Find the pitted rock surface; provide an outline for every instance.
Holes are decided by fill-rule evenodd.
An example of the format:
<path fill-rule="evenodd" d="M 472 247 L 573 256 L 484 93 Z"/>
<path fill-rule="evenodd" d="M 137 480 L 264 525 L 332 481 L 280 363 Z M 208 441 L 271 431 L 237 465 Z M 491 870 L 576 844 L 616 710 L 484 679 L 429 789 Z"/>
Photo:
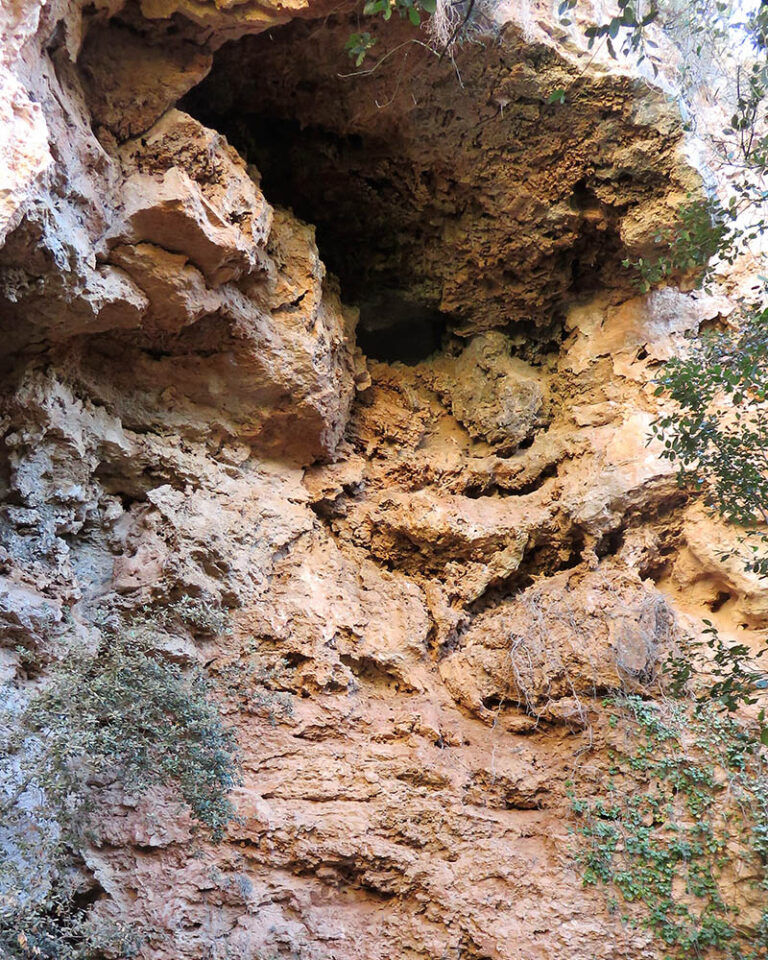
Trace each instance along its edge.
<path fill-rule="evenodd" d="M 568 784 L 578 772 L 583 789 L 598 795 L 611 760 L 601 728 L 601 697 L 622 690 L 657 696 L 660 659 L 710 608 L 722 631 L 752 644 L 768 623 L 761 585 L 724 558 L 732 534 L 686 498 L 649 430 L 659 408 L 652 381 L 659 363 L 685 348 L 686 336 L 730 311 L 726 300 L 668 287 L 640 297 L 617 264 L 642 250 L 700 178 L 684 161 L 680 119 L 663 93 L 625 74 L 580 67 L 555 41 L 528 43 L 516 25 L 442 63 L 411 44 L 369 76 L 344 79 L 349 16 L 325 1 L 13 0 L 0 8 L 0 434 L 0 678 L 15 698 L 29 690 L 28 657 L 47 664 L 72 642 L 94 643 L 106 609 L 156 616 L 181 597 L 201 598 L 225 614 L 229 629 L 184 622 L 165 637 L 161 656 L 206 669 L 241 745 L 243 780 L 235 795 L 238 817 L 219 846 L 205 843 L 178 802 L 161 789 L 137 799 L 101 783 L 98 828 L 84 856 L 84 889 L 96 917 L 115 919 L 142 933 L 144 960 L 463 958 L 467 960 L 648 960 L 656 949 L 642 923 L 625 924 L 598 889 L 584 886 L 571 849 Z M 365 358 L 355 328 L 391 329 L 387 303 L 418 320 L 443 312 L 442 338 L 420 357 Z M 388 54 L 404 36 L 397 25 L 376 53 Z M 552 90 L 569 88 L 566 105 L 547 103 Z"/>

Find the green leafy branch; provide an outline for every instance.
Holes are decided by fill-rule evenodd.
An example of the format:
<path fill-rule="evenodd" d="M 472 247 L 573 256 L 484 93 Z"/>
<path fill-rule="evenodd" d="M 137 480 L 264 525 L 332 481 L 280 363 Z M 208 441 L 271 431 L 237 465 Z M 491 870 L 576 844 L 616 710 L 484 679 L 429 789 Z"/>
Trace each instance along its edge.
<path fill-rule="evenodd" d="M 687 358 L 672 358 L 657 381 L 656 395 L 666 394 L 674 402 L 674 408 L 660 416 L 652 426 L 653 433 L 663 444 L 662 457 L 678 465 L 679 485 L 704 493 L 710 507 L 728 522 L 739 526 L 749 547 L 744 566 L 765 577 L 768 573 L 768 402 L 768 309 L 750 311 L 744 318 L 739 333 L 725 332 L 710 336 Z"/>
<path fill-rule="evenodd" d="M 622 262 L 625 267 L 637 270 L 639 288 L 645 293 L 664 280 L 697 271 L 699 283 L 703 283 L 706 275 L 706 269 L 715 254 L 731 263 L 735 260 L 740 238 L 733 228 L 733 221 L 737 214 L 736 209 L 724 208 L 715 201 L 691 199 L 678 210 L 676 226 L 660 228 L 653 239 L 660 249 L 655 257 L 642 257 L 635 260 L 627 259 Z"/>
<path fill-rule="evenodd" d="M 432 16 L 436 9 L 436 0 L 366 0 L 363 9 L 363 15 L 367 17 L 380 17 L 385 21 L 389 21 L 396 12 L 402 19 L 407 19 L 414 27 L 418 27 L 422 21 L 422 16 Z M 352 33 L 345 44 L 345 49 L 357 68 L 362 65 L 366 57 L 378 40 L 368 31 Z"/>
<path fill-rule="evenodd" d="M 768 907 L 752 929 L 738 916 L 738 893 L 727 871 L 735 860 L 758 878 L 754 884 L 765 892 L 768 857 L 768 780 L 762 748 L 733 719 L 706 708 L 693 712 L 684 704 L 655 705 L 633 696 L 607 700 L 611 766 L 586 797 L 570 783 L 567 791 L 576 820 L 577 858 L 583 868 L 584 885 L 601 885 L 612 893 L 609 902 L 627 924 L 633 924 L 638 907 L 642 923 L 658 937 L 662 960 L 683 960 L 704 955 L 749 960 L 765 957 Z"/>
<path fill-rule="evenodd" d="M 760 661 L 768 652 L 768 647 L 764 646 L 755 651 L 744 643 L 726 643 L 710 620 L 704 619 L 703 640 L 687 638 L 684 649 L 672 654 L 663 665 L 663 671 L 670 678 L 669 691 L 674 698 L 693 697 L 696 712 L 716 710 L 733 713 L 743 705 L 752 706 L 765 702 L 768 695 L 768 671 Z M 758 738 L 764 746 L 768 746 L 768 724 L 766 720 L 766 707 L 762 706 L 758 714 Z M 705 654 L 703 659 L 698 656 L 701 651 Z"/>
<path fill-rule="evenodd" d="M 606 22 L 591 25 L 585 29 L 584 34 L 588 41 L 588 49 L 592 49 L 598 40 L 604 40 L 610 57 L 618 59 L 616 44 L 618 40 L 620 52 L 625 56 L 635 56 L 640 63 L 648 57 L 655 75 L 659 73 L 656 61 L 648 55 L 648 50 L 657 48 L 657 44 L 646 35 L 645 30 L 659 18 L 659 5 L 653 0 L 645 13 L 641 11 L 642 0 L 618 0 L 618 13 Z M 564 27 L 571 25 L 570 15 L 577 6 L 578 0 L 561 0 L 558 9 L 558 15 Z"/>

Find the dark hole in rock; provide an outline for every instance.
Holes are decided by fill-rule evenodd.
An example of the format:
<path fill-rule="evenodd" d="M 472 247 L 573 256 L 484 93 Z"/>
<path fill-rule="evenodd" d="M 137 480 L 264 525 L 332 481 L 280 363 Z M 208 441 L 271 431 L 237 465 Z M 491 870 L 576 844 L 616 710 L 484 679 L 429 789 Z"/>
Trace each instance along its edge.
<path fill-rule="evenodd" d="M 709 603 L 709 607 L 712 612 L 718 612 L 727 602 L 731 600 L 731 593 L 724 591 L 719 591 L 715 599 Z"/>
<path fill-rule="evenodd" d="M 510 495 L 519 496 L 523 496 L 534 492 L 540 489 L 547 480 L 557 475 L 558 471 L 558 465 L 554 463 L 544 468 L 537 476 L 533 477 L 528 481 L 508 492 Z M 524 444 L 528 446 L 532 445 L 525 440 L 518 449 L 523 448 Z"/>
<path fill-rule="evenodd" d="M 618 103 L 606 113 L 604 91 L 588 86 L 566 111 L 547 107 L 547 70 L 556 64 L 543 48 L 534 53 L 510 34 L 502 45 L 469 46 L 461 54 L 461 84 L 452 66 L 412 50 L 400 57 L 400 35 L 380 36 L 379 56 L 391 47 L 387 68 L 351 80 L 344 46 L 355 20 L 340 12 L 322 20 L 297 22 L 225 44 L 216 54 L 211 72 L 178 106 L 224 135 L 253 168 L 269 203 L 290 208 L 298 218 L 315 225 L 319 253 L 329 271 L 340 279 L 343 302 L 361 307 L 360 344 L 372 358 L 415 363 L 437 350 L 446 327 L 462 336 L 493 328 L 520 327 L 538 345 L 559 338 L 553 318 L 562 316 L 570 304 L 607 287 L 631 287 L 631 277 L 620 265 L 627 254 L 621 236 L 622 217 L 634 207 L 666 189 L 623 169 L 623 154 L 614 156 L 619 139 L 638 135 L 626 125 Z M 500 77 L 505 77 L 505 108 L 487 116 L 478 113 L 478 104 L 494 104 Z M 397 301 L 389 325 L 377 300 Z"/>
<path fill-rule="evenodd" d="M 239 112 L 235 114 L 212 112 L 206 102 L 198 102 L 194 91 L 182 104 L 206 123 L 223 133 L 247 161 L 258 169 L 262 189 L 271 204 L 290 208 L 301 219 L 316 226 L 317 243 L 326 266 L 340 279 L 347 295 L 352 292 L 362 267 L 359 232 L 365 229 L 366 210 L 361 207 L 357 214 L 349 206 L 329 221 L 328 201 L 323 191 L 332 187 L 328 179 L 328 168 L 336 157 L 363 149 L 361 138 L 354 136 L 339 136 L 311 127 L 302 127 L 298 120 L 259 114 Z"/>
<path fill-rule="evenodd" d="M 586 178 L 582 178 L 573 186 L 570 204 L 573 209 L 581 212 L 592 211 L 600 211 L 601 205 L 593 190 L 590 189 Z"/>
<path fill-rule="evenodd" d="M 447 330 L 447 317 L 440 312 L 407 300 L 396 292 L 386 291 L 360 301 L 360 319 L 357 330 L 357 342 L 365 354 L 372 359 L 388 362 L 399 361 L 408 364 L 415 364 L 425 359 L 441 348 L 443 337 Z"/>
<path fill-rule="evenodd" d="M 449 322 L 449 316 L 400 290 L 381 288 L 367 259 L 371 249 L 395 251 L 396 238 L 380 230 L 373 247 L 367 207 L 347 206 L 329 221 L 327 200 L 316 182 L 318 164 L 326 170 L 333 153 L 348 155 L 368 149 L 360 137 L 332 135 L 319 129 L 303 128 L 296 120 L 253 114 L 212 114 L 191 95 L 182 105 L 193 111 L 205 122 L 224 133 L 243 156 L 258 169 L 264 194 L 272 204 L 291 208 L 299 218 L 315 225 L 319 252 L 328 270 L 340 279 L 342 300 L 361 308 L 356 340 L 367 357 L 375 360 L 416 364 L 439 350 Z M 385 185 L 370 184 L 372 189 L 384 189 Z"/>
<path fill-rule="evenodd" d="M 578 297 L 585 294 L 593 294 L 605 281 L 606 271 L 615 276 L 621 276 L 623 253 L 617 225 L 618 212 L 601 202 L 589 185 L 585 177 L 574 185 L 570 200 L 571 208 L 582 215 L 580 234 L 573 248 L 565 254 L 570 260 L 571 279 L 570 292 Z"/>
<path fill-rule="evenodd" d="M 596 555 L 600 558 L 615 555 L 623 545 L 625 537 L 625 532 L 622 527 L 604 534 L 595 548 Z"/>
<path fill-rule="evenodd" d="M 509 700 L 508 702 L 498 694 L 493 694 L 486 697 L 482 698 L 482 704 L 485 709 L 492 710 L 500 709 L 502 707 L 507 704 L 512 705 Z"/>
<path fill-rule="evenodd" d="M 606 270 L 619 277 L 624 269 L 622 265 L 622 247 L 615 223 L 602 221 L 587 215 L 582 224 L 580 236 L 567 255 L 570 260 L 571 281 L 569 293 L 579 299 L 592 295 L 605 285 Z"/>
<path fill-rule="evenodd" d="M 104 897 L 106 892 L 100 883 L 94 877 L 90 876 L 83 876 L 86 886 L 76 891 L 72 898 L 72 903 L 77 910 L 84 910 Z"/>

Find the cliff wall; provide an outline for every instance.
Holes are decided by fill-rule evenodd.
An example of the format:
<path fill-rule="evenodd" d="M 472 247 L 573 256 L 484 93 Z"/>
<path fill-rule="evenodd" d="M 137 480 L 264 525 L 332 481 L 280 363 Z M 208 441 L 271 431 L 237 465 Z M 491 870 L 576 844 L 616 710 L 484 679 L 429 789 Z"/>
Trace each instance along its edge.
<path fill-rule="evenodd" d="M 235 794 L 238 817 L 219 846 L 202 842 L 180 806 L 156 791 L 138 803 L 114 789 L 84 860 L 82 886 L 91 910 L 142 930 L 146 958 L 420 958 L 601 960 L 660 956 L 648 929 L 624 922 L 597 887 L 585 887 L 573 853 L 571 785 L 599 797 L 610 761 L 604 696 L 617 691 L 656 696 L 661 658 L 704 614 L 746 639 L 760 637 L 768 612 L 761 585 L 717 551 L 727 534 L 681 491 L 648 431 L 659 407 L 652 382 L 660 363 L 684 349 L 686 335 L 729 314 L 728 300 L 670 285 L 640 296 L 620 262 L 643 254 L 701 179 L 688 160 L 675 102 L 631 73 L 584 65 L 545 9 L 534 38 L 511 20 L 441 60 L 398 25 L 381 32 L 375 69 L 351 67 L 343 49 L 355 15 L 324 1 L 12 0 L 0 9 L 0 368 L 0 669 L 9 689 L 34 682 L 24 663 L 50 661 L 64 637 L 92 640 L 106 611 L 151 613 L 189 596 L 225 614 L 226 631 L 192 621 L 168 634 L 164 655 L 222 679 L 223 708 L 242 746 L 243 782 Z"/>

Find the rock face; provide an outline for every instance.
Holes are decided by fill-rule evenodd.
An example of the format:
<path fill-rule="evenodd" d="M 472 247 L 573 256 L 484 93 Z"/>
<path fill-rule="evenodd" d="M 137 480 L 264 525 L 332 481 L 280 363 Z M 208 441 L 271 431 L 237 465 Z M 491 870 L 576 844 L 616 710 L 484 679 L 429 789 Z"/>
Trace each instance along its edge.
<path fill-rule="evenodd" d="M 626 77 L 576 70 L 554 45 L 527 45 L 515 25 L 449 63 L 383 34 L 379 69 L 350 83 L 342 44 L 352 21 L 321 0 L 271 2 L 12 0 L 0 9 L 0 349 L 3 383 L 0 411 L 0 677 L 23 689 L 26 654 L 50 661 L 64 636 L 92 637 L 103 609 L 158 610 L 171 598 L 192 596 L 227 612 L 229 631 L 192 626 L 169 637 L 168 655 L 240 682 L 220 685 L 223 707 L 241 743 L 244 780 L 235 797 L 239 818 L 218 847 L 200 842 L 177 805 L 158 797 L 113 801 L 85 858 L 95 913 L 142 930 L 146 960 L 421 958 L 601 960 L 655 956 L 648 932 L 610 912 L 600 891 L 583 887 L 570 850 L 567 788 L 578 767 L 595 790 L 609 758 L 590 724 L 606 692 L 656 690 L 660 658 L 686 621 L 727 593 L 722 626 L 765 627 L 765 597 L 713 547 L 711 519 L 685 500 L 648 433 L 657 408 L 650 382 L 657 364 L 681 349 L 684 336 L 730 309 L 722 300 L 667 288 L 639 297 L 617 264 L 641 251 L 699 177 L 682 161 L 680 124 L 662 95 Z M 406 358 L 394 337 L 385 357 L 364 357 L 356 342 L 356 323 L 386 332 L 402 324 L 404 309 L 414 328 L 439 311 L 445 332 L 437 347 Z M 571 90 L 566 106 L 547 103 L 553 89 Z"/>

